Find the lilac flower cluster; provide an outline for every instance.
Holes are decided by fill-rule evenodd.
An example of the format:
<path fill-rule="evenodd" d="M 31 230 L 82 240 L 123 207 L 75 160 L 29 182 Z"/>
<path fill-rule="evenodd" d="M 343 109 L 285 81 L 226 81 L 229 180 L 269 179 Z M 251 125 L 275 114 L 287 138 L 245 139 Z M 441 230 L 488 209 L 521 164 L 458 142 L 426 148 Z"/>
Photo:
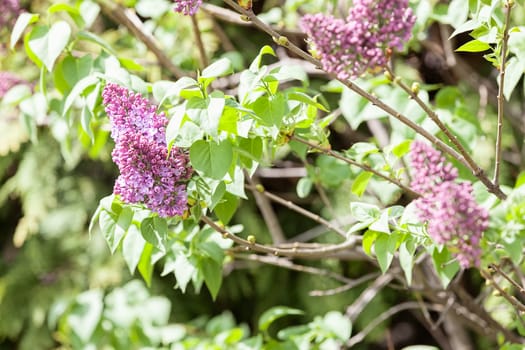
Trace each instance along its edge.
<path fill-rule="evenodd" d="M 194 15 L 198 10 L 202 3 L 202 0 L 175 0 L 175 5 L 174 10 L 177 12 L 182 13 L 185 15 Z"/>
<path fill-rule="evenodd" d="M 301 19 L 301 26 L 308 36 L 314 49 L 319 55 L 324 70 L 334 74 L 340 79 L 344 80 L 358 77 L 370 69 L 386 66 L 388 59 L 388 49 L 402 49 L 403 43 L 410 38 L 412 28 L 415 22 L 415 17 L 408 5 L 408 0 L 354 0 L 346 20 L 336 18 L 332 16 L 320 14 L 306 15 Z"/>
<path fill-rule="evenodd" d="M 482 235 L 488 226 L 488 212 L 476 203 L 472 194 L 473 190 L 471 184 L 467 182 L 459 183 L 455 181 L 457 177 L 457 169 L 453 168 L 450 164 L 446 164 L 443 156 L 429 145 L 420 141 L 413 141 L 411 148 L 411 164 L 413 171 L 412 187 L 424 195 L 415 201 L 420 219 L 428 222 L 427 232 L 439 244 L 446 244 L 449 249 L 455 256 L 462 267 L 479 266 L 481 253 L 480 244 Z"/>
<path fill-rule="evenodd" d="M 187 207 L 187 198 L 185 181 L 189 179 L 192 173 L 187 153 L 174 147 L 168 152 L 165 136 L 165 128 L 168 122 L 166 116 L 162 113 L 158 114 L 154 105 L 137 93 L 132 92 L 116 84 L 108 83 L 103 90 L 103 102 L 111 123 L 111 135 L 116 144 L 112 154 L 113 161 L 119 166 L 120 174 L 115 183 L 114 193 L 119 195 L 125 203 L 142 203 L 151 210 L 156 212 L 163 217 L 182 215 Z"/>
<path fill-rule="evenodd" d="M 10 89 L 16 85 L 21 84 L 26 82 L 12 73 L 8 71 L 0 71 L 0 98 L 4 96 Z"/>
<path fill-rule="evenodd" d="M 21 12 L 21 8 L 18 0 L 0 0 L 0 28 L 9 28 L 13 26 L 16 19 Z"/>

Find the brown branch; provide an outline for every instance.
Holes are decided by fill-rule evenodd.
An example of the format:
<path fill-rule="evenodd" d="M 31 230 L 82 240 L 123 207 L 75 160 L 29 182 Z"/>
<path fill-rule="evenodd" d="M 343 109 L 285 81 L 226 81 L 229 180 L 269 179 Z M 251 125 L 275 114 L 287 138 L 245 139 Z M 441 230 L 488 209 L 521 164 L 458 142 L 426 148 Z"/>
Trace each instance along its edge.
<path fill-rule="evenodd" d="M 309 293 L 310 296 L 329 296 L 338 294 L 349 290 L 361 284 L 369 281 L 378 277 L 379 273 L 375 272 L 360 277 L 356 279 L 350 280 L 344 285 L 339 287 L 327 290 L 314 290 Z"/>
<path fill-rule="evenodd" d="M 310 147 L 335 158 L 343 161 L 349 164 L 360 168 L 363 170 L 370 172 L 379 177 L 398 186 L 400 188 L 406 193 L 413 198 L 417 198 L 421 196 L 421 194 L 413 190 L 396 179 L 394 179 L 374 169 L 369 166 L 355 161 L 346 157 L 345 157 L 334 151 L 323 147 L 294 135 L 292 135 L 291 139 L 304 144 Z"/>
<path fill-rule="evenodd" d="M 274 256 L 266 256 L 254 254 L 239 254 L 234 256 L 236 259 L 240 259 L 259 262 L 265 264 L 272 265 L 296 271 L 317 275 L 331 278 L 340 282 L 349 284 L 353 282 L 353 280 L 331 271 L 324 269 L 308 266 L 298 264 L 294 263 L 287 259 Z"/>
<path fill-rule="evenodd" d="M 269 199 L 286 207 L 316 222 L 339 234 L 341 236 L 345 238 L 347 237 L 346 232 L 333 224 L 329 221 L 323 218 L 317 214 L 311 212 L 297 205 L 290 201 L 284 199 L 278 196 L 266 191 L 262 185 L 254 187 L 250 186 L 245 186 L 251 190 L 255 190 L 265 196 Z"/>
<path fill-rule="evenodd" d="M 250 177 L 247 171 L 244 171 L 245 177 L 250 185 L 250 188 L 255 199 L 257 205 L 263 217 L 273 241 L 273 243 L 278 244 L 286 241 L 283 231 L 276 215 L 271 205 L 269 200 L 256 189 L 260 184 L 256 175 L 254 173 L 253 177 Z"/>
<path fill-rule="evenodd" d="M 391 68 L 387 66 L 385 69 L 392 78 L 392 81 L 395 83 L 410 96 L 440 129 L 454 145 L 465 161 L 464 163 L 473 173 L 487 188 L 491 192 L 501 199 L 505 199 L 506 195 L 501 190 L 496 181 L 493 184 L 481 168 L 479 166 L 472 158 L 467 150 L 463 146 L 459 140 L 451 131 L 440 119 L 436 112 L 420 98 L 418 94 L 414 91 L 399 78 L 401 77 L 397 77 Z"/>
<path fill-rule="evenodd" d="M 199 53 L 200 63 L 201 69 L 208 66 L 208 60 L 201 36 L 201 32 L 199 28 L 198 21 L 195 14 L 190 16 L 191 17 L 192 27 L 197 46 Z"/>
<path fill-rule="evenodd" d="M 286 249 L 264 245 L 249 241 L 233 234 L 206 216 L 202 216 L 201 221 L 208 225 L 217 232 L 222 234 L 224 238 L 229 239 L 242 246 L 247 250 L 251 250 L 262 253 L 272 254 L 277 256 L 281 256 L 301 258 L 326 258 L 333 254 L 335 254 L 355 247 L 359 239 L 354 236 L 349 237 L 347 241 L 339 244 L 331 244 L 320 246 L 322 247 L 307 249 L 296 248 Z"/>
<path fill-rule="evenodd" d="M 383 322 L 397 313 L 405 310 L 418 309 L 420 308 L 419 302 L 412 301 L 410 302 L 405 302 L 394 306 L 383 313 L 370 322 L 364 329 L 349 339 L 346 344 L 349 348 L 363 341 L 365 337 Z M 438 305 L 431 304 L 426 306 L 429 309 L 438 312 L 442 310 L 442 306 Z"/>
<path fill-rule="evenodd" d="M 512 6 L 509 0 L 505 1 L 506 14 L 502 42 L 500 71 L 499 78 L 499 86 L 497 98 L 497 110 L 498 120 L 497 125 L 496 146 L 495 161 L 494 176 L 493 183 L 497 186 L 499 182 L 500 168 L 502 153 L 502 132 L 503 122 L 504 100 L 504 85 L 506 65 L 507 48 L 509 37 L 509 27 L 511 11 Z"/>
<path fill-rule="evenodd" d="M 179 78 L 190 75 L 176 66 L 160 47 L 155 38 L 151 34 L 147 33 L 143 27 L 143 23 L 133 11 L 123 7 L 117 2 L 106 0 L 97 0 L 97 3 L 101 6 L 102 10 L 105 14 L 116 22 L 123 25 L 134 35 L 145 44 L 148 49 L 157 57 L 158 62 L 170 72 L 174 77 Z"/>

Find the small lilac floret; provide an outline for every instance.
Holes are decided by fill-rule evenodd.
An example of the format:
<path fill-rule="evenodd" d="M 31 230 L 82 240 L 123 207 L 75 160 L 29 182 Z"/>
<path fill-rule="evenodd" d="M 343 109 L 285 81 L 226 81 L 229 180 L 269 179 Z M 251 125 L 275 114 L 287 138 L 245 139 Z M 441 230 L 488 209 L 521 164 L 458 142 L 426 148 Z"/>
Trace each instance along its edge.
<path fill-rule="evenodd" d="M 106 111 L 111 123 L 111 135 L 115 142 L 115 147 L 112 153 L 112 158 L 120 170 L 120 174 L 115 183 L 114 193 L 119 195 L 125 203 L 142 203 L 148 208 L 163 217 L 178 216 L 182 215 L 187 207 L 186 181 L 191 177 L 192 172 L 187 153 L 180 149 L 173 147 L 168 156 L 165 131 L 168 121 L 164 113 L 156 113 L 156 107 L 138 93 L 134 93 L 116 84 L 109 83 L 105 86 L 102 96 Z"/>
<path fill-rule="evenodd" d="M 174 2 L 175 4 L 174 11 L 181 13 L 185 15 L 195 15 L 202 3 L 202 0 L 175 0 Z"/>
<path fill-rule="evenodd" d="M 473 190 L 471 184 L 467 182 L 459 183 L 455 181 L 457 177 L 457 170 L 450 164 L 446 162 L 444 157 L 436 150 L 426 143 L 419 141 L 414 141 L 411 146 L 411 165 L 413 170 L 411 187 L 424 195 L 414 202 L 420 219 L 428 222 L 427 230 L 429 234 L 436 243 L 447 245 L 462 267 L 479 266 L 481 253 L 480 243 L 483 233 L 488 227 L 488 211 L 477 204 L 473 196 Z"/>

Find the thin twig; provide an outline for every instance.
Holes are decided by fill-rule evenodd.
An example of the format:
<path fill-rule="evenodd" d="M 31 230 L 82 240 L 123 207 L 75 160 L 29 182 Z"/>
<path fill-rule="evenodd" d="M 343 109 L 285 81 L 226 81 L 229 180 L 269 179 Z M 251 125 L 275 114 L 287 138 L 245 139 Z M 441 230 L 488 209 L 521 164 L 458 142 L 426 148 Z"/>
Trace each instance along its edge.
<path fill-rule="evenodd" d="M 192 27 L 197 46 L 199 53 L 201 69 L 208 66 L 208 61 L 205 49 L 202 40 L 201 34 L 196 16 L 197 15 L 191 15 L 190 18 L 191 16 Z"/>
<path fill-rule="evenodd" d="M 409 127 L 428 140 L 443 152 L 449 155 L 461 163 L 468 168 L 470 168 L 469 164 L 462 155 L 441 140 L 436 136 L 428 132 L 404 115 L 400 113 L 390 106 L 357 85 L 347 80 L 340 80 L 335 74 L 327 73 L 330 78 L 338 80 L 351 90 L 369 101 L 374 105 Z M 250 10 L 244 9 L 233 0 L 225 0 L 223 1 L 243 15 L 256 26 L 271 36 L 275 42 L 282 46 L 286 47 L 298 56 L 311 63 L 317 68 L 322 69 L 322 63 L 310 55 L 281 35 L 275 30 L 263 22 Z M 489 190 L 501 199 L 506 198 L 506 195 L 498 187 L 493 185 L 489 180 L 487 184 L 481 175 L 475 169 L 471 169 L 476 177 L 480 179 Z"/>
<path fill-rule="evenodd" d="M 97 0 L 97 4 L 101 5 L 102 10 L 106 15 L 114 20 L 114 21 L 123 25 L 141 41 L 145 44 L 148 49 L 157 57 L 158 62 L 170 72 L 174 77 L 179 78 L 190 75 L 176 66 L 160 47 L 155 39 L 151 34 L 147 33 L 143 27 L 143 23 L 133 11 L 124 8 L 117 2 L 106 0 Z"/>
<path fill-rule="evenodd" d="M 503 122 L 504 100 L 504 84 L 506 65 L 507 48 L 509 37 L 509 27 L 511 11 L 512 6 L 508 0 L 505 2 L 506 14 L 502 42 L 500 71 L 499 78 L 499 86 L 497 98 L 497 109 L 498 119 L 496 141 L 495 163 L 493 183 L 498 186 L 500 173 L 500 167 L 502 152 L 502 132 Z"/>
<path fill-rule="evenodd" d="M 525 289 L 518 283 L 513 279 L 497 265 L 495 264 L 490 264 L 488 269 L 492 269 L 494 270 L 504 277 L 509 283 L 515 287 L 520 294 L 525 295 Z"/>
<path fill-rule="evenodd" d="M 432 120 L 454 145 L 465 161 L 468 168 L 472 170 L 473 174 L 479 179 L 480 179 L 490 192 L 495 194 L 499 199 L 505 199 L 506 195 L 502 192 L 497 183 L 492 183 L 481 168 L 479 166 L 472 158 L 469 153 L 464 147 L 459 140 L 441 120 L 435 111 L 419 97 L 419 95 L 415 92 L 398 77 L 395 74 L 390 67 L 386 66 L 385 69 L 391 76 L 394 82 L 411 97 L 430 118 Z"/>
<path fill-rule="evenodd" d="M 355 320 L 361 312 L 380 291 L 384 287 L 394 279 L 396 274 L 400 271 L 398 268 L 395 268 L 382 275 L 374 281 L 374 283 L 367 287 L 352 304 L 346 310 L 345 314 L 349 317 L 352 322 L 356 321 Z"/>
<path fill-rule="evenodd" d="M 313 258 L 325 258 L 333 254 L 353 248 L 359 240 L 354 236 L 349 237 L 347 241 L 339 244 L 333 244 L 325 245 L 319 248 L 305 249 L 294 248 L 290 249 L 285 249 L 264 245 L 249 241 L 231 233 L 223 227 L 216 223 L 208 217 L 203 215 L 201 217 L 201 221 L 208 225 L 216 231 L 222 234 L 224 238 L 229 239 L 242 246 L 246 249 L 258 252 L 272 254 L 278 256 Z"/>
<path fill-rule="evenodd" d="M 349 290 L 361 284 L 369 281 L 376 278 L 380 274 L 376 272 L 365 275 L 353 280 L 349 280 L 345 285 L 331 289 L 327 290 L 314 290 L 309 293 L 310 296 L 329 296 L 338 294 Z"/>
<path fill-rule="evenodd" d="M 420 308 L 419 302 L 411 301 L 395 305 L 377 317 L 372 320 L 364 329 L 349 339 L 346 344 L 349 348 L 363 341 L 366 336 L 378 326 L 383 322 L 395 314 L 405 310 L 416 309 Z M 432 304 L 427 306 L 428 309 L 438 312 L 442 310 L 442 306 Z"/>
<path fill-rule="evenodd" d="M 501 296 L 505 299 L 518 310 L 522 312 L 522 313 L 525 312 L 525 307 L 515 296 L 511 295 L 508 293 L 502 288 L 499 285 L 493 278 L 491 275 L 483 270 L 480 270 L 481 275 L 488 281 L 490 281 L 492 286 L 498 291 Z"/>
<path fill-rule="evenodd" d="M 349 284 L 355 281 L 334 272 L 324 269 L 308 266 L 298 264 L 294 263 L 289 260 L 285 258 L 278 257 L 272 256 L 268 256 L 253 254 L 239 254 L 234 256 L 237 259 L 241 259 L 263 263 L 301 272 L 317 275 L 331 278 L 340 282 Z"/>
<path fill-rule="evenodd" d="M 251 178 L 246 170 L 245 172 L 245 177 L 250 185 L 250 188 L 255 199 L 257 205 L 259 209 L 268 228 L 270 234 L 272 238 L 274 244 L 278 244 L 286 241 L 284 234 L 278 219 L 268 199 L 255 189 L 258 187 L 256 186 L 260 184 L 256 175 L 254 174 Z"/>
<path fill-rule="evenodd" d="M 260 186 L 252 187 L 254 186 L 245 186 L 250 189 L 258 191 L 269 199 L 286 207 L 306 217 L 311 219 L 316 222 L 321 224 L 333 231 L 337 233 L 341 236 L 346 238 L 346 232 L 333 224 L 329 221 L 323 218 L 317 214 L 311 212 L 297 205 L 290 201 L 284 199 L 265 190 L 264 187 Z"/>
<path fill-rule="evenodd" d="M 335 158 L 343 161 L 348 164 L 353 165 L 362 169 L 363 170 L 370 172 L 379 177 L 398 186 L 400 188 L 406 193 L 414 198 L 420 197 L 421 194 L 413 190 L 407 186 L 403 184 L 398 180 L 383 174 L 367 165 L 360 163 L 348 158 L 343 156 L 336 152 L 330 149 L 323 147 L 294 135 L 292 135 L 291 139 L 304 144 L 310 147 Z"/>

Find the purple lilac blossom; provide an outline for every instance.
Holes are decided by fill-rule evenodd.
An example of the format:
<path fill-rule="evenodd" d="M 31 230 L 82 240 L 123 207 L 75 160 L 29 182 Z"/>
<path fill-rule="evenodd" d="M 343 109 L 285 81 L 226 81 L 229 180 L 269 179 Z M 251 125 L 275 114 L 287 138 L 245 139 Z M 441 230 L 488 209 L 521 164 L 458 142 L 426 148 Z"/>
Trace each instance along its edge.
<path fill-rule="evenodd" d="M 476 203 L 474 198 L 471 184 L 467 182 L 459 183 L 455 181 L 457 177 L 457 170 L 447 163 L 442 155 L 426 143 L 419 141 L 414 141 L 411 146 L 411 165 L 414 170 L 411 186 L 416 190 L 421 192 L 423 196 L 415 201 L 418 215 L 420 219 L 428 222 L 427 231 L 434 241 L 439 244 L 445 244 L 457 259 L 463 269 L 471 266 L 479 266 L 481 253 L 480 243 L 483 233 L 488 226 L 488 212 Z"/>
<path fill-rule="evenodd" d="M 185 15 L 194 15 L 198 10 L 202 3 L 202 0 L 175 0 L 175 5 L 174 10 L 177 12 L 182 13 Z"/>
<path fill-rule="evenodd" d="M 156 113 L 156 107 L 138 93 L 134 93 L 116 84 L 109 83 L 105 86 L 102 96 L 106 111 L 111 123 L 111 135 L 115 142 L 115 147 L 112 153 L 113 160 L 119 168 L 120 174 L 115 183 L 114 191 L 125 203 L 143 203 L 146 207 L 164 217 L 182 215 L 187 207 L 186 181 L 191 177 L 192 172 L 187 153 L 180 149 L 174 147 L 168 152 L 165 136 L 165 129 L 168 121 L 164 113 Z"/>
<path fill-rule="evenodd" d="M 18 0 L 0 0 L 0 28 L 9 28 L 13 26 L 17 18 L 21 11 L 20 5 Z"/>
<path fill-rule="evenodd" d="M 364 74 L 367 70 L 385 66 L 389 58 L 388 51 L 394 48 L 400 50 L 405 42 L 410 38 L 412 28 L 415 22 L 415 17 L 408 5 L 408 0 L 354 0 L 353 5 L 349 12 L 348 16 L 345 20 L 322 14 L 306 15 L 301 19 L 301 26 L 308 36 L 313 49 L 318 53 L 324 70 L 334 74 L 340 79 L 345 80 L 351 78 L 355 78 Z"/>
<path fill-rule="evenodd" d="M 0 97 L 2 97 L 13 87 L 19 84 L 21 84 L 26 83 L 26 82 L 18 77 L 14 74 L 8 71 L 0 71 Z"/>

